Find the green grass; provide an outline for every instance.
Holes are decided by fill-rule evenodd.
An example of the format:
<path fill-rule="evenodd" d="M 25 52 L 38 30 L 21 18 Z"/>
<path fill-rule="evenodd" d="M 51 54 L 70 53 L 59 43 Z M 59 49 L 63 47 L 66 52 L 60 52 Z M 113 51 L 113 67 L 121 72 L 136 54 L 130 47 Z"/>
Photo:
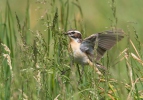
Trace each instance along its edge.
<path fill-rule="evenodd" d="M 0 69 L 0 100 L 63 100 L 139 100 L 143 99 L 143 74 L 142 70 L 143 64 L 143 44 L 142 33 L 143 31 L 142 26 L 143 22 L 141 14 L 143 10 L 142 5 L 143 1 L 136 1 L 132 0 L 128 1 L 120 0 L 121 1 L 112 0 L 104 1 L 69 0 L 62 0 L 34 1 L 35 0 L 20 1 L 16 0 L 10 1 L 1 0 L 0 3 Z M 85 37 L 95 33 L 110 29 L 112 27 L 122 28 L 125 32 L 125 38 L 109 51 L 105 55 L 101 62 L 103 65 L 107 67 L 109 73 L 103 76 L 98 76 L 91 66 L 84 67 L 84 73 L 81 78 L 80 74 L 82 67 L 71 62 L 72 58 L 69 54 L 67 46 L 68 44 L 68 39 L 62 34 L 70 29 L 77 29 L 82 32 L 83 36 Z"/>

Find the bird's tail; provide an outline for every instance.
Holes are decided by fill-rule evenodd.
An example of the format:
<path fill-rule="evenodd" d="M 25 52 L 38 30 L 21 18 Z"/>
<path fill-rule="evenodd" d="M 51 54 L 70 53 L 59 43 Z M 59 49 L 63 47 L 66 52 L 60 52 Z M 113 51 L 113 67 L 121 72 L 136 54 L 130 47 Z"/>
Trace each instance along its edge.
<path fill-rule="evenodd" d="M 95 63 L 95 65 L 93 62 L 89 61 L 89 64 L 91 67 L 92 65 L 97 74 L 102 76 L 103 75 L 100 70 L 102 69 L 103 71 L 102 72 L 106 70 L 106 68 L 100 64 L 99 63 Z"/>
<path fill-rule="evenodd" d="M 98 63 L 96 63 L 96 67 L 100 70 L 105 71 L 107 70 L 106 67 Z"/>
<path fill-rule="evenodd" d="M 102 76 L 104 74 L 107 72 L 107 68 L 104 66 L 96 62 L 97 63 L 90 62 L 89 65 L 93 67 L 97 74 Z"/>

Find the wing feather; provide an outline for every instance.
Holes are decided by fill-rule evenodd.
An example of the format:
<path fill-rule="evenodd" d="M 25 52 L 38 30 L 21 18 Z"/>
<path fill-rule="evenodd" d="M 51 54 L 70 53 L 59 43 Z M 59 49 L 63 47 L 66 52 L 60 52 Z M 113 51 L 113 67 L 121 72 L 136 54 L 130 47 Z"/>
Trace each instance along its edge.
<path fill-rule="evenodd" d="M 96 60 L 100 60 L 102 56 L 103 56 L 105 52 L 111 48 L 119 41 L 124 37 L 124 33 L 123 30 L 119 29 L 114 29 L 116 30 L 110 30 L 103 32 L 95 34 L 94 34 L 88 37 L 83 40 L 80 46 L 81 51 L 85 52 L 88 56 L 90 60 L 93 59 L 94 55 L 94 49 L 97 49 L 96 50 Z M 97 47 L 95 48 L 95 46 L 97 43 Z"/>

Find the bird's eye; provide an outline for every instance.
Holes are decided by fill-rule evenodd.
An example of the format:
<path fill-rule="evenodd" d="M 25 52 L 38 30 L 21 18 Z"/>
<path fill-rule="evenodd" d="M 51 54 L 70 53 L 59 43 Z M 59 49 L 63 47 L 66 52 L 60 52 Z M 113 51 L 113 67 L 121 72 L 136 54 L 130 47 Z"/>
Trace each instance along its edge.
<path fill-rule="evenodd" d="M 71 32 L 71 34 L 74 34 L 76 32 Z"/>

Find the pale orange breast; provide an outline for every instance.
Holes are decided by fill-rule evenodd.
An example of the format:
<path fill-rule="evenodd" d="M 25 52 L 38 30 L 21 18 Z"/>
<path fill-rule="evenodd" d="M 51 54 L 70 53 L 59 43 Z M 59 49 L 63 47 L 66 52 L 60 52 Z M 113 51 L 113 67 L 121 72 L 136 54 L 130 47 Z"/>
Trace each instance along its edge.
<path fill-rule="evenodd" d="M 89 62 L 89 60 L 86 54 L 80 50 L 80 44 L 82 44 L 74 41 L 71 41 L 70 43 L 70 47 L 72 50 L 72 54 L 74 58 L 74 60 L 75 62 L 83 65 L 84 64 L 88 64 Z"/>

